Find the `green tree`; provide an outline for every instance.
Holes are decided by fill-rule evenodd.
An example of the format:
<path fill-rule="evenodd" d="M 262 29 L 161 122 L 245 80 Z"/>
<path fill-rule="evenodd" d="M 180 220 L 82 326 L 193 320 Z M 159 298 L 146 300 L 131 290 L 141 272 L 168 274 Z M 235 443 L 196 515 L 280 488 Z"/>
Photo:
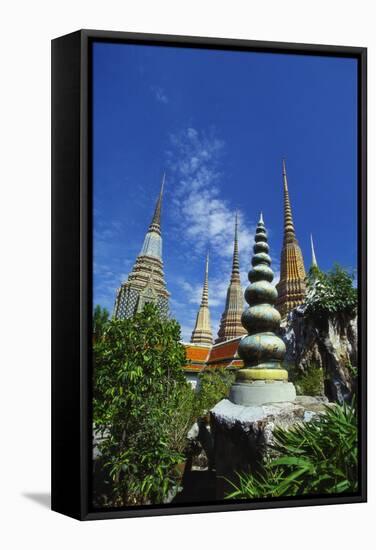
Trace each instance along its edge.
<path fill-rule="evenodd" d="M 94 343 L 94 429 L 99 441 L 101 460 L 112 483 L 112 496 L 109 502 L 112 506 L 132 505 L 163 502 L 177 481 L 176 465 L 184 459 L 181 442 L 175 442 L 171 434 L 171 418 L 179 405 L 179 397 L 188 390 L 193 393 L 185 379 L 182 368 L 186 360 L 184 347 L 180 343 L 180 327 L 175 320 L 161 319 L 154 304 L 146 304 L 145 309 L 130 319 L 108 321 L 105 337 Z"/>
<path fill-rule="evenodd" d="M 199 415 L 208 411 L 212 408 L 221 400 L 228 397 L 231 386 L 235 379 L 235 375 L 233 371 L 222 368 L 208 368 L 200 373 L 199 377 L 198 394 L 197 393 Z"/>
<path fill-rule="evenodd" d="M 307 314 L 315 316 L 325 315 L 339 313 L 343 313 L 351 315 L 355 314 L 357 305 L 357 289 L 353 286 L 354 276 L 337 264 L 327 274 L 316 268 L 311 268 L 307 278 L 307 297 L 306 295 Z"/>
<path fill-rule="evenodd" d="M 305 395 L 312 396 L 325 395 L 324 378 L 323 369 L 318 365 L 314 363 L 307 365 L 304 370 L 297 367 L 295 363 L 285 364 L 289 374 L 289 379 L 294 385 L 298 396 L 299 395 Z"/>
<path fill-rule="evenodd" d="M 107 326 L 109 319 L 110 315 L 107 309 L 103 308 L 99 305 L 94 308 L 93 315 L 93 336 L 95 340 L 102 338 Z"/>

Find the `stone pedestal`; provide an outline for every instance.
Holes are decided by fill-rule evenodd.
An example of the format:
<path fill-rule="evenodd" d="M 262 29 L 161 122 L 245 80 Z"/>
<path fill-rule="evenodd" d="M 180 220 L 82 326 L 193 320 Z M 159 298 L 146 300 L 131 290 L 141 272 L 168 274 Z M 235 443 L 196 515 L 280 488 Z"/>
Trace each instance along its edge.
<path fill-rule="evenodd" d="M 242 406 L 262 405 L 269 403 L 290 402 L 294 401 L 296 396 L 295 388 L 293 384 L 287 381 L 269 380 L 256 380 L 252 382 L 236 382 L 232 385 L 229 398 L 232 403 Z"/>

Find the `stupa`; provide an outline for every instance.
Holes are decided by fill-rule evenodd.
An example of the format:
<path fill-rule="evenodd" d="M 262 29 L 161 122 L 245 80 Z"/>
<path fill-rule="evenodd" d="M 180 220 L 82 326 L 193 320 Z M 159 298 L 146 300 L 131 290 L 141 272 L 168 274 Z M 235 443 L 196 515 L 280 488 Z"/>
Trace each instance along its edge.
<path fill-rule="evenodd" d="M 138 256 L 131 272 L 118 290 L 116 296 L 113 314 L 114 319 L 121 319 L 130 318 L 137 313 L 143 310 L 146 303 L 150 302 L 155 304 L 162 318 L 167 318 L 169 314 L 169 300 L 170 294 L 167 289 L 163 270 L 162 249 L 161 217 L 162 201 L 165 178 L 165 174 L 163 177 L 160 192 L 157 200 L 152 220 L 145 236 L 142 248 Z"/>
<path fill-rule="evenodd" d="M 209 256 L 207 253 L 205 268 L 204 285 L 203 283 L 202 297 L 198 313 L 197 312 L 196 323 L 191 338 L 191 343 L 196 344 L 200 344 L 206 346 L 211 346 L 213 342 L 209 306 L 209 285 L 208 278 L 209 260 Z"/>
<path fill-rule="evenodd" d="M 280 325 L 281 315 L 274 306 L 277 300 L 278 294 L 276 288 L 272 284 L 274 274 L 271 268 L 271 261 L 266 228 L 261 214 L 256 231 L 252 267 L 248 274 L 250 283 L 245 292 L 245 299 L 249 306 L 242 314 L 242 323 L 248 334 L 241 339 L 238 348 L 238 354 L 244 363 L 244 367 L 238 370 L 235 382 L 232 386 L 229 399 L 234 403 L 240 405 L 260 405 L 272 402 L 294 401 L 296 394 L 294 385 L 288 381 L 288 372 L 281 366 L 287 349 L 283 340 L 276 335 Z"/>
<path fill-rule="evenodd" d="M 306 276 L 302 252 L 297 239 L 293 219 L 288 187 L 286 167 L 285 161 L 283 159 L 282 168 L 283 181 L 284 203 L 284 232 L 280 266 L 280 279 L 277 285 L 278 296 L 276 307 L 284 319 L 290 311 L 304 302 L 306 289 L 306 285 L 305 280 Z"/>
<path fill-rule="evenodd" d="M 244 309 L 244 294 L 241 286 L 239 260 L 238 239 L 238 217 L 236 213 L 235 222 L 234 247 L 233 252 L 233 259 L 230 283 L 227 290 L 225 309 L 222 315 L 218 333 L 218 337 L 215 342 L 216 344 L 236 338 L 245 334 L 246 332 L 241 323 L 241 316 Z"/>

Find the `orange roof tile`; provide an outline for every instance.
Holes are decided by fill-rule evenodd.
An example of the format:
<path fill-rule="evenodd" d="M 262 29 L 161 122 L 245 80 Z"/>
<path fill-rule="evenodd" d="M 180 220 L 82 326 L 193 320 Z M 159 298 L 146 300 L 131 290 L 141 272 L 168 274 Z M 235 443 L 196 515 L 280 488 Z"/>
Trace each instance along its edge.
<path fill-rule="evenodd" d="M 238 345 L 240 340 L 240 336 L 239 338 L 229 341 L 222 342 L 213 346 L 211 349 L 210 354 L 208 359 L 208 363 L 219 361 L 222 361 L 226 359 L 238 359 L 237 354 Z"/>
<path fill-rule="evenodd" d="M 204 362 L 207 360 L 209 354 L 210 348 L 206 347 L 200 347 L 188 345 L 185 345 L 186 353 L 187 360 L 197 362 L 195 361 Z"/>
<path fill-rule="evenodd" d="M 187 363 L 183 367 L 186 372 L 198 372 L 206 368 L 225 368 L 230 366 L 236 368 L 243 367 L 243 362 L 237 355 L 237 351 L 240 337 L 229 341 L 222 342 L 211 347 L 212 348 L 188 344 L 184 344 L 186 352 Z"/>

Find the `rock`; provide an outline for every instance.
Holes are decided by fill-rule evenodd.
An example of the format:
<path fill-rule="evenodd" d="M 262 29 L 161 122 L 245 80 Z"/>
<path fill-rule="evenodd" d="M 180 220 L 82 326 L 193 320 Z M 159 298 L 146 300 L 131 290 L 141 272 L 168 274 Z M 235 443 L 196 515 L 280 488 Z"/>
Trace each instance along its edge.
<path fill-rule="evenodd" d="M 200 417 L 193 425 L 187 434 L 187 438 L 190 444 L 190 469 L 207 470 L 212 470 L 214 466 L 213 441 L 208 414 L 204 417 Z"/>
<path fill-rule="evenodd" d="M 247 406 L 237 405 L 226 399 L 219 402 L 211 411 L 211 431 L 213 439 L 214 459 L 217 477 L 217 499 L 223 499 L 226 493 L 231 491 L 231 482 L 237 481 L 237 473 L 251 471 L 255 473 L 261 470 L 263 461 L 273 442 L 273 432 L 275 427 L 290 428 L 298 423 L 310 421 L 319 414 L 323 414 L 328 400 L 324 397 L 318 397 L 300 396 L 293 402 L 272 403 L 258 406 Z"/>
<path fill-rule="evenodd" d="M 357 318 L 342 314 L 337 314 L 313 320 L 306 314 L 304 306 L 299 306 L 290 312 L 286 321 L 281 327 L 280 334 L 286 344 L 286 353 L 285 362 L 294 363 L 295 367 L 303 372 L 310 366 L 322 367 L 324 376 L 325 393 L 329 400 L 341 403 L 346 400 L 351 400 L 352 396 L 356 391 L 356 378 L 354 378 L 352 370 L 357 367 Z"/>
<path fill-rule="evenodd" d="M 188 432 L 187 436 L 188 440 L 192 441 L 196 439 L 198 439 L 197 438 L 199 434 L 199 427 L 197 422 L 195 422 L 192 426 Z"/>

